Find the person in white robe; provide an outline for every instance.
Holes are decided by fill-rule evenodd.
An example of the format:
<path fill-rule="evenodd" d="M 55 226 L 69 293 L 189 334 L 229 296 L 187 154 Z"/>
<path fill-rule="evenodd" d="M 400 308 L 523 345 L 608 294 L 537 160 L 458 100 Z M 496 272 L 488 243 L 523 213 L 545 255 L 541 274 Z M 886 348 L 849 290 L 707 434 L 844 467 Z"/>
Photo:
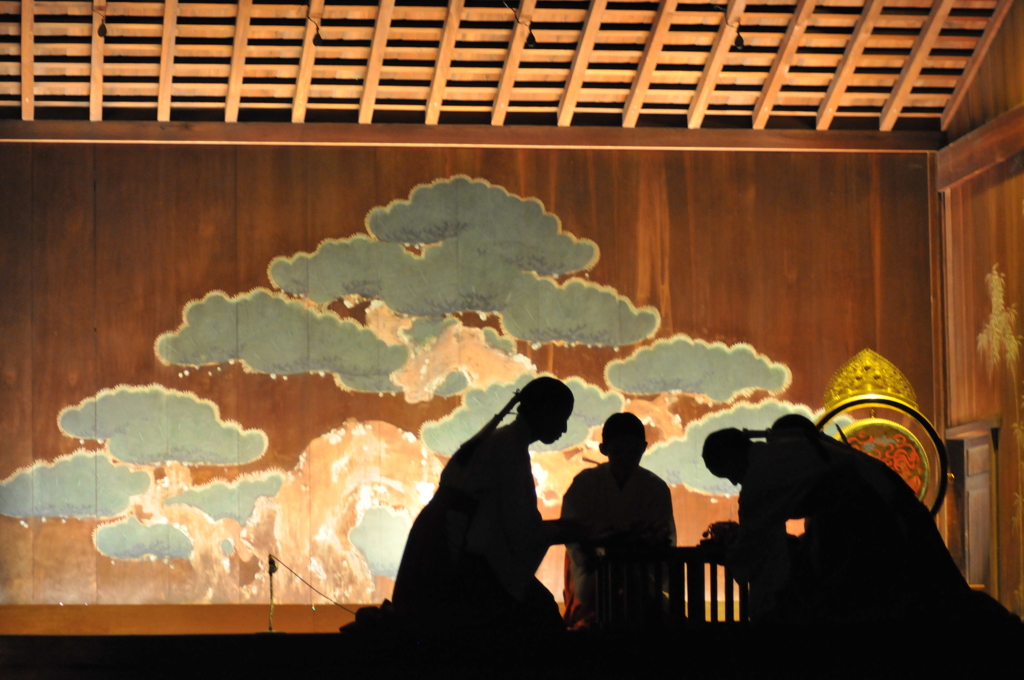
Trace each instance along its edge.
<path fill-rule="evenodd" d="M 479 433 L 459 449 L 442 472 L 438 491 L 414 522 L 401 562 L 394 591 L 394 609 L 420 630 L 438 634 L 485 629 L 494 630 L 564 628 L 554 597 L 534 575 L 549 547 L 574 534 L 572 523 L 542 520 L 538 506 L 529 448 L 537 440 L 550 445 L 564 433 L 574 404 L 570 388 L 554 378 L 544 377 L 532 381 Z M 514 422 L 501 428 L 498 424 L 517 402 L 519 411 Z"/>
<path fill-rule="evenodd" d="M 653 473 L 638 465 L 647 446 L 643 423 L 634 415 L 627 412 L 611 415 L 603 427 L 600 451 L 609 458 L 608 462 L 578 473 L 564 497 L 561 518 L 581 523 L 587 538 L 585 542 L 567 544 L 565 599 L 565 621 L 571 629 L 589 628 L 596 620 L 596 561 L 595 546 L 599 544 L 654 548 L 675 546 L 676 538 L 671 493 L 666 483 Z"/>

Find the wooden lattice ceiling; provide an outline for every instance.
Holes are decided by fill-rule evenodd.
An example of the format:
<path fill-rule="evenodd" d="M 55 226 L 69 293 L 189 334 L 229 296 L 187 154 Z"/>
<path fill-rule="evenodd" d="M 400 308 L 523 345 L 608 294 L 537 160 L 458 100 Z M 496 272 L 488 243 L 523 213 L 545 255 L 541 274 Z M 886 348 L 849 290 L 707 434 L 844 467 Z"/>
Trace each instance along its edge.
<path fill-rule="evenodd" d="M 191 117 L 232 121 L 253 119 L 382 121 L 400 118 L 432 124 L 477 119 L 497 125 L 523 120 L 560 125 L 601 122 L 631 127 L 639 123 L 698 126 L 723 116 L 758 129 L 785 119 L 801 119 L 821 130 L 858 117 L 891 130 L 898 119 L 932 119 L 944 125 L 959 102 L 1012 0 L 799 0 L 731 0 L 722 5 L 693 2 L 641 2 L 509 0 L 512 10 L 499 0 L 389 0 L 366 4 L 235 2 L 0 1 L 0 112 L 20 118 L 137 118 L 163 121 Z"/>

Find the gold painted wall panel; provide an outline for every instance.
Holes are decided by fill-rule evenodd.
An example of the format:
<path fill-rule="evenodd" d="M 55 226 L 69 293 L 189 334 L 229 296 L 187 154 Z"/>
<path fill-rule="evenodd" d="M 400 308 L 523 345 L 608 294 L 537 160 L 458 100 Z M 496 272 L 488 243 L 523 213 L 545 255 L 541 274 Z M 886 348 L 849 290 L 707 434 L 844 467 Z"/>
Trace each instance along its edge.
<path fill-rule="evenodd" d="M 926 158 L 922 155 L 315 148 L 0 145 L 0 255 L 2 259 L 0 422 L 0 539 L 0 603 L 252 603 L 266 601 L 266 552 L 273 551 L 335 598 L 353 602 L 377 601 L 390 594 L 395 545 L 375 544 L 367 535 L 398 535 L 430 495 L 446 457 L 426 434 L 435 420 L 450 431 L 453 414 L 465 414 L 468 390 L 498 389 L 524 372 L 553 372 L 602 404 L 642 415 L 653 450 L 646 464 L 671 478 L 680 544 L 694 544 L 709 522 L 735 516 L 735 498 L 683 472 L 679 461 L 699 448 L 699 433 L 725 418 L 820 409 L 823 389 L 836 368 L 865 346 L 891 359 L 913 383 L 925 414 L 934 416 Z M 367 215 L 423 185 L 460 175 L 486 180 L 497 194 L 537 200 L 579 244 L 594 243 L 597 259 L 549 274 L 511 271 L 514 285 L 605 292 L 630 310 L 616 333 L 655 311 L 660 322 L 649 336 L 621 343 L 582 340 L 601 318 L 538 341 L 510 306 L 459 307 L 441 319 L 398 313 L 399 306 L 435 295 L 434 284 L 360 296 L 303 292 L 267 267 L 330 240 L 343 249 L 370 238 Z M 390 373 L 361 376 L 259 353 L 288 337 L 274 335 L 289 316 L 372 334 L 386 345 L 405 347 L 407 361 Z M 533 455 L 542 515 L 557 518 L 561 494 L 594 451 L 599 422 L 586 423 L 573 445 Z M 218 305 L 236 310 L 255 351 L 197 354 L 182 340 L 183 316 Z M 654 390 L 609 368 L 646 350 L 670 374 L 681 356 L 701 356 L 709 379 Z M 80 489 L 55 505 L 49 483 L 92 465 L 93 498 Z M 317 602 L 283 571 L 274 589 L 284 602 Z M 559 593 L 562 553 L 553 549 L 540 570 L 544 581 Z M 505 216 L 484 219 L 482 250 L 493 254 Z M 399 262 L 416 262 L 448 241 L 425 248 L 397 243 Z M 386 379 L 402 389 L 390 393 L 358 381 Z M 501 267 L 494 263 L 477 280 L 484 288 Z M 459 271 L 475 272 L 472 258 L 458 261 Z M 138 414 L 162 413 L 156 425 Z M 533 202 L 510 198 L 511 210 Z M 257 324 L 243 320 L 255 308 Z"/>

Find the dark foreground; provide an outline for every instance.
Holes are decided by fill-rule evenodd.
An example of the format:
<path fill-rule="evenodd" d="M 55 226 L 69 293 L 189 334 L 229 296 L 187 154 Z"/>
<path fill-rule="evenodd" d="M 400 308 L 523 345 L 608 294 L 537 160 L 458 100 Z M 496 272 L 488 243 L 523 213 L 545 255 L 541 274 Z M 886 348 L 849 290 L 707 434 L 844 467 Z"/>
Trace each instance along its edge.
<path fill-rule="evenodd" d="M 568 633 L 554 637 L 500 638 L 481 634 L 463 641 L 432 641 L 398 640 L 369 632 L 328 635 L 273 634 L 206 636 L 0 637 L 0 678 L 11 680 L 26 678 L 305 678 L 474 678 L 487 679 L 652 678 L 868 678 L 874 679 L 939 678 L 1024 678 L 1024 631 L 1017 627 L 983 630 L 874 625 L 848 629 L 759 629 L 746 626 L 716 626 L 650 633 Z"/>

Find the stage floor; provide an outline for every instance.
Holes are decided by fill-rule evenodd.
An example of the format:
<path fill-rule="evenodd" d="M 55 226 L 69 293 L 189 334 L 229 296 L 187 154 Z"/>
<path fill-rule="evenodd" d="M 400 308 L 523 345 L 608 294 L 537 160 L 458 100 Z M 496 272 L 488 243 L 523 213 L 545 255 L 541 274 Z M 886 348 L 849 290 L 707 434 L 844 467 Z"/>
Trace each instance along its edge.
<path fill-rule="evenodd" d="M 992 631 L 879 627 L 822 630 L 758 629 L 747 626 L 707 626 L 697 629 L 635 633 L 568 633 L 552 637 L 500 638 L 483 635 L 464 640 L 442 642 L 389 639 L 376 633 L 155 636 L 0 636 L 0 679 L 76 679 L 239 677 L 276 678 L 331 677 L 480 679 L 655 678 L 817 678 L 856 679 L 1021 678 L 1024 637 L 1020 629 Z"/>

